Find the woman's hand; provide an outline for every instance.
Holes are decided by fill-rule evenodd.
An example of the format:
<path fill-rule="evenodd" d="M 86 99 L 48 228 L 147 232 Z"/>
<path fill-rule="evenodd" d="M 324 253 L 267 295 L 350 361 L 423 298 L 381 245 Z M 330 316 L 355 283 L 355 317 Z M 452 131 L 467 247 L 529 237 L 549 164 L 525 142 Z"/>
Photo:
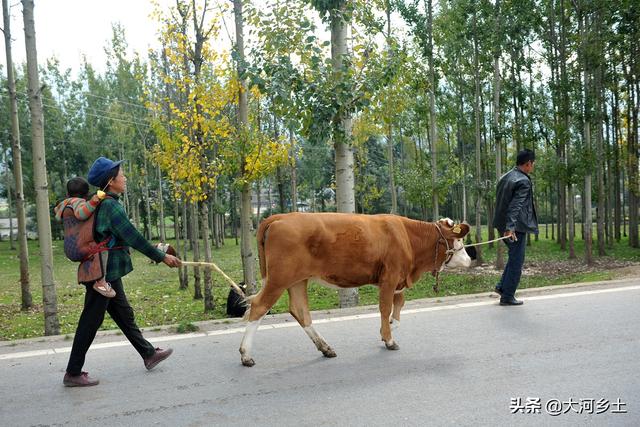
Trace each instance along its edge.
<path fill-rule="evenodd" d="M 163 263 L 164 263 L 168 266 L 173 268 L 180 267 L 181 265 L 181 260 L 178 258 L 174 256 L 167 254 L 166 254 L 164 260 L 163 258 Z"/>

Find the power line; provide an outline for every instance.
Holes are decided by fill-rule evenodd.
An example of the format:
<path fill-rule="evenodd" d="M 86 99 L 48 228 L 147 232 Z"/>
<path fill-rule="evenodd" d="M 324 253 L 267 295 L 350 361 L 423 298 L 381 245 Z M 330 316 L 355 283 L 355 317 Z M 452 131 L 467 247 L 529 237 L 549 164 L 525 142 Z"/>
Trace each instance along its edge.
<path fill-rule="evenodd" d="M 91 96 L 95 98 L 108 100 L 108 101 L 121 103 L 122 104 L 134 106 L 134 107 L 144 109 L 145 111 L 149 111 L 147 107 L 141 104 L 138 104 L 120 100 L 116 98 L 110 98 L 98 95 L 88 92 L 83 92 L 84 95 Z"/>
<path fill-rule="evenodd" d="M 150 125 L 149 124 L 140 122 L 133 120 L 128 120 L 121 117 L 117 117 L 111 116 L 106 114 L 110 114 L 106 111 L 97 109 L 93 107 L 81 107 L 74 111 L 66 111 L 67 114 L 76 114 L 82 112 L 84 115 L 98 118 L 102 118 L 119 122 L 131 124 L 149 129 Z M 50 109 L 60 109 L 60 106 L 51 104 L 43 101 L 42 106 Z M 22 92 L 16 92 L 16 94 L 20 94 L 23 98 L 18 98 L 23 102 L 27 102 L 29 101 L 23 97 L 29 97 L 26 93 Z M 101 112 L 105 114 L 97 114 L 88 111 Z"/>

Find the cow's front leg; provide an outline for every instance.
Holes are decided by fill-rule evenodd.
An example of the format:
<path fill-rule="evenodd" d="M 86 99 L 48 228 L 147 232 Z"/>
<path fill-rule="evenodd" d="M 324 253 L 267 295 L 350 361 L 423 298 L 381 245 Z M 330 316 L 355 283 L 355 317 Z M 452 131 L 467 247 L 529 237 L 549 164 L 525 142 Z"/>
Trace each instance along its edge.
<path fill-rule="evenodd" d="M 390 318 L 393 306 L 395 285 L 384 284 L 380 285 L 379 302 L 379 306 L 381 317 L 381 330 L 380 328 L 381 337 L 384 342 L 387 349 L 392 350 L 398 350 L 399 346 L 393 339 L 391 332 Z"/>
<path fill-rule="evenodd" d="M 393 308 L 392 313 L 390 317 L 390 321 L 392 330 L 398 329 L 400 324 L 400 312 L 404 305 L 405 301 L 404 294 L 403 290 L 401 291 L 395 291 L 393 299 Z"/>

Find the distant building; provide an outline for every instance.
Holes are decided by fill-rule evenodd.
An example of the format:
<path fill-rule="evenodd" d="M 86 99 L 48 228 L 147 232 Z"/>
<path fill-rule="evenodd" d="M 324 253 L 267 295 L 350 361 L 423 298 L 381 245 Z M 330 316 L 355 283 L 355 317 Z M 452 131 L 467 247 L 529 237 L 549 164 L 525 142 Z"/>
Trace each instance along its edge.
<path fill-rule="evenodd" d="M 9 240 L 9 234 L 11 229 L 10 224 L 10 218 L 0 218 L 0 240 Z M 18 226 L 17 218 L 13 218 L 11 219 L 13 226 L 13 240 L 17 239 L 17 224 Z M 37 233 L 29 231 L 27 231 L 27 239 L 37 239 Z M 27 217 L 27 227 L 31 221 Z"/>

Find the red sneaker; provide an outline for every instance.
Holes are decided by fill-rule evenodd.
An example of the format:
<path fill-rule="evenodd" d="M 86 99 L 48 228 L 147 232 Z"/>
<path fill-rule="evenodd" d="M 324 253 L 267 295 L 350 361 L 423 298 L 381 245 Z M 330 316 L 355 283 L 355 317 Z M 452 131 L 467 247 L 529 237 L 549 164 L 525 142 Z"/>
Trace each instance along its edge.
<path fill-rule="evenodd" d="M 147 370 L 151 370 L 158 364 L 169 357 L 173 351 L 171 348 L 164 350 L 160 348 L 156 348 L 155 354 L 148 358 L 144 359 L 144 364 Z"/>
<path fill-rule="evenodd" d="M 75 376 L 70 375 L 68 372 L 64 374 L 63 383 L 67 387 L 79 387 L 94 386 L 99 384 L 99 380 L 93 378 L 89 376 L 87 372 L 83 372 L 79 375 Z"/>

